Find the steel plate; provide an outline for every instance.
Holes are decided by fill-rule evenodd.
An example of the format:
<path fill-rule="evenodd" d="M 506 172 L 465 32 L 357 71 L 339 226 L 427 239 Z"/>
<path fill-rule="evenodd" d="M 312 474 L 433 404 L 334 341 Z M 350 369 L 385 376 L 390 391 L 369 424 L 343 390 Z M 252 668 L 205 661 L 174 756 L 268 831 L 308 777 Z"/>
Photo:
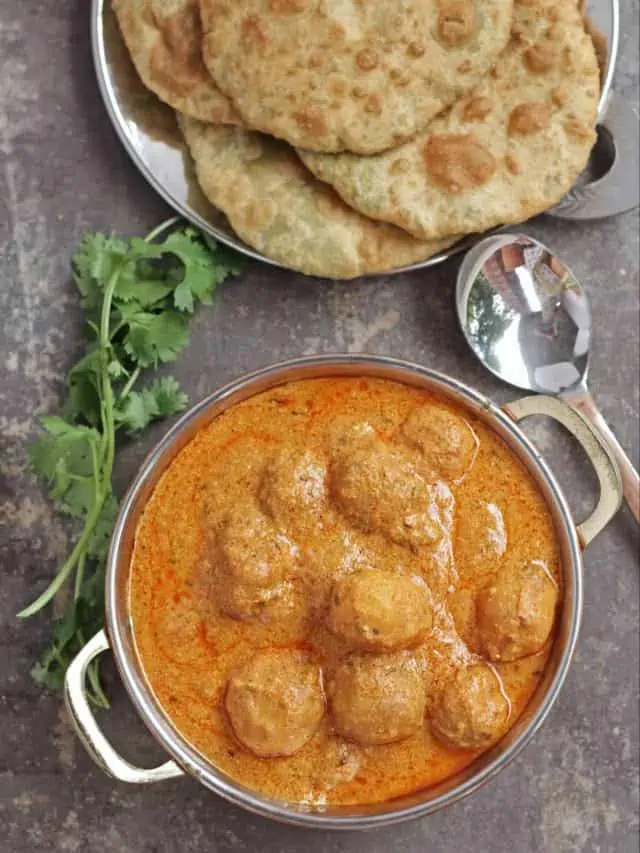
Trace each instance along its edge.
<path fill-rule="evenodd" d="M 114 128 L 136 166 L 152 186 L 177 213 L 210 235 L 247 256 L 275 266 L 284 266 L 248 246 L 235 235 L 224 215 L 209 203 L 198 186 L 189 155 L 177 128 L 172 110 L 145 88 L 139 79 L 122 40 L 108 0 L 92 0 L 91 15 L 91 34 L 94 63 L 100 91 Z M 606 37 L 609 48 L 606 67 L 603 71 L 603 84 L 599 112 L 600 120 L 605 112 L 618 46 L 618 0 L 599 0 L 589 3 L 589 16 Z M 424 261 L 391 270 L 388 275 L 433 266 L 470 247 L 483 235 L 467 237 L 451 248 Z"/>

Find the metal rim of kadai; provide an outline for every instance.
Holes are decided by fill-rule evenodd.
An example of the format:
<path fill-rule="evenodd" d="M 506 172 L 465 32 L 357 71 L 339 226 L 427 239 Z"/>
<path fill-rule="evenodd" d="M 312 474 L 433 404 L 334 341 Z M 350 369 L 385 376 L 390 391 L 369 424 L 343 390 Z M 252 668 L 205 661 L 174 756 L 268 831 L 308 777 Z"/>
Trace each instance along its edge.
<path fill-rule="evenodd" d="M 190 191 L 185 166 L 184 151 L 152 137 L 131 115 L 116 83 L 105 32 L 105 16 L 108 12 L 108 0 L 92 0 L 91 15 L 91 36 L 94 64 L 100 90 L 108 114 L 116 132 L 129 155 L 140 172 L 167 204 L 183 217 L 201 230 L 246 256 L 283 269 L 292 269 L 250 247 L 238 238 L 230 227 L 218 226 L 207 219 L 189 200 Z M 598 113 L 598 121 L 602 120 L 605 114 L 615 66 L 619 37 L 619 0 L 592 0 L 588 5 L 588 12 L 593 22 L 606 37 L 609 48 L 606 68 L 603 77 Z M 473 246 L 475 242 L 487 234 L 468 236 L 452 247 L 425 260 L 389 270 L 384 275 L 392 275 L 426 268 L 436 265 Z"/>

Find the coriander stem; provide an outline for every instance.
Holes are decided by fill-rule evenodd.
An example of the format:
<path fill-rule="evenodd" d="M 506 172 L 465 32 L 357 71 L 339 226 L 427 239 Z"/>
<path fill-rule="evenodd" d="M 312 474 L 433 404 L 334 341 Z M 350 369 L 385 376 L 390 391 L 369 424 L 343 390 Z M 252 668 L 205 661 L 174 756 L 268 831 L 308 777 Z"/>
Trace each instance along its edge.
<path fill-rule="evenodd" d="M 29 618 L 49 603 L 69 577 L 74 567 L 83 556 L 91 535 L 99 517 L 105 499 L 111 488 L 111 478 L 115 449 L 113 410 L 113 394 L 108 374 L 107 349 L 109 342 L 109 323 L 112 300 L 121 270 L 120 266 L 111 276 L 105 289 L 105 295 L 101 313 L 100 340 L 102 366 L 101 383 L 104 402 L 101 408 L 103 424 L 103 436 L 101 445 L 100 460 L 102 464 L 102 473 L 98 467 L 98 459 L 95 460 L 96 487 L 95 498 L 86 519 L 82 533 L 71 553 L 54 579 L 38 598 L 18 614 L 18 618 Z"/>
<path fill-rule="evenodd" d="M 99 464 L 97 450 L 94 442 L 90 442 L 90 449 L 92 462 L 92 466 L 94 485 L 94 503 L 98 501 L 100 497 L 99 484 Z"/>
<path fill-rule="evenodd" d="M 99 678 L 99 661 L 97 660 L 92 661 L 87 669 L 87 679 L 89 682 L 92 692 L 91 698 L 98 707 L 107 708 L 110 706 L 107 698 L 102 689 Z"/>
<path fill-rule="evenodd" d="M 115 328 L 111 330 L 110 335 L 110 339 L 113 340 L 113 339 L 122 328 L 128 324 L 124 321 L 121 321 L 121 322 L 117 324 Z"/>
<path fill-rule="evenodd" d="M 116 286 L 121 273 L 123 264 L 120 264 L 111 276 L 105 288 L 105 292 L 101 315 L 99 341 L 101 349 L 106 349 L 110 343 L 109 327 L 112 301 Z"/>
<path fill-rule="evenodd" d="M 100 500 L 94 503 L 86 519 L 82 533 L 71 553 L 58 573 L 42 594 L 30 605 L 18 614 L 18 618 L 28 618 L 36 613 L 49 603 L 65 582 L 76 564 L 83 554 L 98 519 L 105 495 L 101 495 Z"/>
<path fill-rule="evenodd" d="M 108 372 L 108 349 L 110 342 L 110 334 L 109 327 L 112 301 L 122 267 L 118 267 L 112 275 L 106 286 L 102 308 L 100 328 L 101 366 L 101 380 L 103 403 L 101 411 L 103 426 L 103 445 L 101 449 L 102 475 L 102 502 L 111 488 L 111 480 L 115 449 L 115 430 L 113 412 L 113 391 Z"/>
<path fill-rule="evenodd" d="M 83 553 L 78 561 L 74 585 L 74 600 L 77 600 L 79 597 L 84 576 L 84 572 L 86 561 L 86 553 Z"/>
<path fill-rule="evenodd" d="M 73 482 L 80 482 L 85 483 L 89 481 L 91 477 L 87 475 L 67 474 L 69 480 Z"/>
<path fill-rule="evenodd" d="M 86 678 L 92 691 L 87 694 L 91 701 L 99 707 L 108 708 L 109 704 L 108 700 L 101 687 L 99 677 L 99 660 L 95 659 L 88 665 Z M 85 645 L 86 640 L 82 629 L 78 628 L 76 634 L 77 639 L 81 647 Z"/>
<path fill-rule="evenodd" d="M 128 395 L 139 376 L 141 371 L 140 365 L 138 365 L 133 372 L 122 390 L 119 395 L 119 401 L 123 401 Z"/>
<path fill-rule="evenodd" d="M 115 450 L 115 431 L 113 407 L 113 390 L 107 373 L 106 364 L 103 366 L 102 391 L 104 399 L 103 422 L 104 433 L 106 436 L 106 445 L 102 470 L 102 500 L 111 488 L 111 478 L 112 474 Z"/>
<path fill-rule="evenodd" d="M 107 436 L 103 429 L 101 436 L 100 444 L 99 463 L 100 468 L 104 461 L 105 456 L 106 452 L 107 442 Z M 104 426 L 105 418 L 105 409 L 104 402 L 102 399 L 100 402 L 100 414 L 102 423 Z"/>
<path fill-rule="evenodd" d="M 180 217 L 175 216 L 169 219 L 162 223 L 147 234 L 145 238 L 144 237 L 145 242 L 151 242 L 160 234 L 164 231 L 172 227 L 180 221 Z"/>

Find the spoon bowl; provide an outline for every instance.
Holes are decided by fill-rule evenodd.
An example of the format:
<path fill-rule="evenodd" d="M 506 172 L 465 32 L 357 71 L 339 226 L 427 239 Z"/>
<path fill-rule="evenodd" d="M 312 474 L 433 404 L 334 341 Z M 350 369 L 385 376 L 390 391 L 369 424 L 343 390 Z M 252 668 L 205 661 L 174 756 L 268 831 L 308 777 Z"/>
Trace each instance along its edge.
<path fill-rule="evenodd" d="M 579 410 L 595 425 L 611 447 L 621 470 L 625 497 L 636 520 L 640 522 L 640 480 L 629 459 L 598 410 L 587 386 L 589 356 L 592 339 L 591 311 L 586 293 L 570 268 L 542 243 L 526 235 L 502 233 L 483 240 L 467 253 L 459 269 L 456 287 L 456 307 L 461 328 L 474 354 L 494 374 L 511 385 L 541 393 L 559 395 Z"/>

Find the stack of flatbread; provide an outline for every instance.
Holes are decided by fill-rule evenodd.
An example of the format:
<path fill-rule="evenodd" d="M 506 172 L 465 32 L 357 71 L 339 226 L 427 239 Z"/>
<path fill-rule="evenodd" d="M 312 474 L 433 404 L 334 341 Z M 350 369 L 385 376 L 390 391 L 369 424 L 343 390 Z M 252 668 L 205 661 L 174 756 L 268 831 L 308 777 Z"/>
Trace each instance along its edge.
<path fill-rule="evenodd" d="M 112 0 L 120 28 L 142 82 L 175 110 L 203 191 L 212 204 L 223 211 L 241 239 L 270 258 L 308 274 L 333 278 L 351 278 L 424 260 L 468 234 L 523 221 L 556 203 L 570 188 L 586 164 L 593 145 L 599 93 L 599 64 L 577 0 L 372 0 Z"/>

